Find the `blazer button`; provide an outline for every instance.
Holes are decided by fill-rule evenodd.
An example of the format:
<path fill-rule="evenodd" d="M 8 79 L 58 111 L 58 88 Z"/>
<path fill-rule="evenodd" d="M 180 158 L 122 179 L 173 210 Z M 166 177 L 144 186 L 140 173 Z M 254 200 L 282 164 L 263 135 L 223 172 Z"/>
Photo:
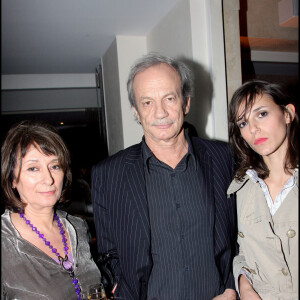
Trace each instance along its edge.
<path fill-rule="evenodd" d="M 288 275 L 288 271 L 284 268 L 281 269 L 283 275 L 286 276 Z"/>
<path fill-rule="evenodd" d="M 250 271 L 251 273 L 256 275 L 256 271 L 254 269 L 250 269 Z"/>
<path fill-rule="evenodd" d="M 288 229 L 287 235 L 290 239 L 291 238 L 295 237 L 296 233 L 296 231 L 292 229 L 290 229 L 289 231 Z"/>
<path fill-rule="evenodd" d="M 238 235 L 242 238 L 244 238 L 244 236 L 243 232 L 238 232 Z"/>

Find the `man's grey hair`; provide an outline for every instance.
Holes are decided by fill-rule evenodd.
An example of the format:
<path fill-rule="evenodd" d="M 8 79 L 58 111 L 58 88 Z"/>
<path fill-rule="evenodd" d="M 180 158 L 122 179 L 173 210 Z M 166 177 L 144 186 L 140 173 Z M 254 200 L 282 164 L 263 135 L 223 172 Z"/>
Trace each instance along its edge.
<path fill-rule="evenodd" d="M 128 79 L 127 83 L 127 87 L 129 99 L 131 106 L 137 109 L 136 100 L 134 95 L 133 86 L 133 82 L 136 75 L 150 67 L 163 63 L 168 65 L 174 69 L 178 74 L 180 78 L 181 84 L 181 91 L 183 98 L 183 102 L 182 107 L 185 108 L 186 104 L 188 98 L 192 96 L 193 88 L 193 76 L 191 70 L 182 62 L 178 61 L 171 57 L 163 56 L 155 53 L 151 53 L 144 56 L 140 59 L 135 62 L 135 63 L 131 68 Z"/>

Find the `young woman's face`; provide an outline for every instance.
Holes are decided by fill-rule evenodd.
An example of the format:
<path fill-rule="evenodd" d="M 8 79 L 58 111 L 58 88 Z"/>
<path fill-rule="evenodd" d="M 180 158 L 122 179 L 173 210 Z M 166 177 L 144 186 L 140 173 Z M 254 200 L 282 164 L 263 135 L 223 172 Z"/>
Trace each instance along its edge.
<path fill-rule="evenodd" d="M 250 110 L 246 112 L 242 119 L 237 120 L 237 123 L 240 129 L 241 134 L 243 138 L 252 149 L 261 156 L 269 156 L 282 150 L 285 153 L 287 145 L 287 124 L 291 122 L 289 113 L 285 112 L 267 95 L 258 95 L 255 100 Z M 293 118 L 294 111 L 294 106 L 290 104 L 286 106 Z M 244 109 L 244 103 L 242 103 L 237 114 L 239 116 L 243 115 Z"/>

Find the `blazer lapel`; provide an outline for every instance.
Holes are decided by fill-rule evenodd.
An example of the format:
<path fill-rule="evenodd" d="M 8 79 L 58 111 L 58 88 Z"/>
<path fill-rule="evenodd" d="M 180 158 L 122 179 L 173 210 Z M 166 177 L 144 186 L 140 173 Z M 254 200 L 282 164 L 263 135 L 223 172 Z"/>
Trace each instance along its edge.
<path fill-rule="evenodd" d="M 213 231 L 214 217 L 215 206 L 214 199 L 214 191 L 213 187 L 214 187 L 213 167 L 211 158 L 205 149 L 201 147 L 194 147 L 194 152 L 197 158 L 197 163 L 198 175 L 200 182 L 202 190 L 202 200 L 204 201 L 207 212 L 207 221 L 210 227 Z"/>
<path fill-rule="evenodd" d="M 133 209 L 135 209 L 138 217 L 141 223 L 142 228 L 150 243 L 150 227 L 148 207 L 147 197 L 145 184 L 144 165 L 143 167 L 142 150 L 141 143 L 131 149 L 131 151 L 125 161 L 126 167 L 126 174 L 124 177 L 124 186 L 127 186 L 132 196 Z"/>

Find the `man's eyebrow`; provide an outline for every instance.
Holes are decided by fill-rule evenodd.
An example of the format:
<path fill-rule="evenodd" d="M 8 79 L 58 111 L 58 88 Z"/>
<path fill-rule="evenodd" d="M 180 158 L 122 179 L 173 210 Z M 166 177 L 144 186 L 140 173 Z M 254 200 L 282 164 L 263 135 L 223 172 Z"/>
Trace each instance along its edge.
<path fill-rule="evenodd" d="M 170 95 L 175 96 L 177 96 L 177 93 L 175 92 L 168 92 L 166 93 L 161 97 L 164 98 Z M 140 100 L 150 99 L 148 100 L 153 100 L 153 97 L 147 96 L 142 96 L 141 95 Z"/>
<path fill-rule="evenodd" d="M 142 96 L 141 95 L 140 100 L 153 100 L 153 98 L 148 96 Z"/>

